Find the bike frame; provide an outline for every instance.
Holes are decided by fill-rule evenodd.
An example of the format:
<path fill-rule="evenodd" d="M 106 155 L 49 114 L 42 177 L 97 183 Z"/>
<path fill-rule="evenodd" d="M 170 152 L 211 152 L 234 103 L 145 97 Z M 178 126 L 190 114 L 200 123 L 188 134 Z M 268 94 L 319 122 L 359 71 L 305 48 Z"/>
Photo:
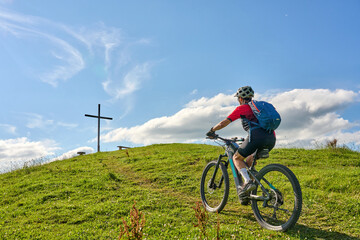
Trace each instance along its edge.
<path fill-rule="evenodd" d="M 230 162 L 232 173 L 237 191 L 241 188 L 243 182 L 241 177 L 235 166 L 233 161 L 233 157 L 239 146 L 235 141 L 237 140 L 228 139 L 216 137 L 225 142 L 226 147 L 225 154 L 220 154 L 211 180 L 210 187 L 214 187 L 214 180 L 218 170 L 220 164 L 222 161 L 227 169 Z M 270 194 L 268 190 L 264 187 L 256 177 L 254 167 L 258 158 L 255 156 L 252 164 L 250 167 L 245 163 L 249 174 L 252 176 L 255 181 L 261 188 L 264 193 L 266 193 L 266 196 L 261 196 L 250 194 L 249 200 L 264 201 L 263 205 L 266 206 L 268 200 L 270 200 Z M 264 182 L 266 182 L 273 190 L 277 189 L 269 182 L 263 178 Z M 223 180 L 223 176 L 222 176 L 217 186 L 215 184 L 215 188 L 217 187 L 221 187 Z M 224 157 L 228 157 L 227 161 L 221 159 Z M 243 139 L 238 140 L 243 142 Z"/>
<path fill-rule="evenodd" d="M 300 185 L 296 177 L 292 171 L 284 165 L 278 164 L 270 164 L 265 166 L 258 172 L 254 167 L 258 159 L 269 157 L 269 150 L 261 148 L 256 150 L 254 154 L 254 160 L 250 166 L 245 164 L 246 169 L 256 186 L 252 191 L 242 195 L 242 187 L 243 179 L 240 173 L 235 166 L 234 157 L 239 147 L 238 142 L 244 141 L 244 139 L 226 139 L 215 135 L 210 139 L 221 140 L 224 144 L 225 153 L 219 155 L 218 159 L 214 161 L 210 161 L 205 167 L 201 178 L 200 191 L 202 201 L 207 211 L 212 212 L 218 212 L 222 211 L 226 204 L 229 196 L 229 179 L 228 166 L 230 166 L 241 205 L 247 205 L 251 199 L 251 206 L 256 219 L 262 227 L 270 230 L 281 231 L 285 231 L 294 225 L 300 217 L 302 205 L 302 194 Z M 287 185 L 283 185 L 284 179 L 291 189 L 289 190 Z M 277 215 L 277 210 L 286 214 Z M 279 184 L 279 189 L 274 188 Z M 263 202 L 260 205 L 259 201 Z"/>

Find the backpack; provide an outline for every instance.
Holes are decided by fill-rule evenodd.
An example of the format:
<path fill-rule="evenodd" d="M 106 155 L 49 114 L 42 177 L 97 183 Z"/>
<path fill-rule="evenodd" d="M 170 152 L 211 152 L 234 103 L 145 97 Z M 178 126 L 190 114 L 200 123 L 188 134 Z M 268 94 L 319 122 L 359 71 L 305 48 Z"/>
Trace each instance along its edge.
<path fill-rule="evenodd" d="M 265 101 L 260 101 L 253 100 L 247 104 L 251 107 L 251 108 L 254 114 L 258 121 L 258 123 L 251 122 L 254 124 L 268 131 L 271 131 L 277 129 L 280 124 L 281 120 L 280 114 L 278 113 L 273 105 Z"/>

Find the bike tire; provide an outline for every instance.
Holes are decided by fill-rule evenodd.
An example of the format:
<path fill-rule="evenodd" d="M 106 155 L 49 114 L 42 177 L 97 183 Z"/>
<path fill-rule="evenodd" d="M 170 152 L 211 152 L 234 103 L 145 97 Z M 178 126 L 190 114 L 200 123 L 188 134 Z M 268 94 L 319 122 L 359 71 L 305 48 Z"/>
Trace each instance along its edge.
<path fill-rule="evenodd" d="M 223 163 L 219 163 L 219 167 L 215 177 L 215 183 L 218 184 L 223 175 L 223 179 L 221 188 L 210 188 L 210 181 L 213 176 L 217 162 L 217 159 L 208 163 L 203 170 L 200 187 L 200 190 L 202 202 L 206 210 L 210 212 L 216 212 L 220 213 L 220 212 L 226 205 L 229 193 L 229 179 L 227 169 Z"/>
<path fill-rule="evenodd" d="M 292 171 L 285 166 L 278 164 L 270 164 L 261 169 L 257 175 L 257 179 L 272 193 L 272 198 L 266 206 L 263 206 L 263 201 L 252 200 L 252 209 L 257 220 L 262 227 L 270 230 L 281 231 L 285 231 L 292 227 L 298 220 L 300 216 L 302 208 L 302 191 L 298 180 Z M 257 188 L 251 192 L 255 195 L 262 191 L 261 187 L 257 184 Z M 275 212 L 280 210 L 281 221 L 279 218 L 279 214 Z M 271 184 L 266 183 L 264 179 L 269 180 Z M 277 190 L 271 190 L 273 185 Z M 270 218 L 271 212 L 273 211 L 272 215 Z M 288 207 L 291 210 L 287 210 Z M 276 207 L 281 207 L 277 209 Z"/>

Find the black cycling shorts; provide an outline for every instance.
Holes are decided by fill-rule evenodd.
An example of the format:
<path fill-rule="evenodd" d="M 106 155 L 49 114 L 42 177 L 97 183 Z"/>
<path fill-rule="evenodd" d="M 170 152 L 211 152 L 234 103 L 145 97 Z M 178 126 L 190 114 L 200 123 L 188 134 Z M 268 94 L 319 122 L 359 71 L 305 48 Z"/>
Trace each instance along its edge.
<path fill-rule="evenodd" d="M 274 132 L 268 132 L 261 128 L 256 128 L 258 129 L 254 129 L 251 131 L 251 135 L 247 137 L 237 150 L 241 156 L 245 158 L 250 155 L 254 153 L 257 149 L 269 149 L 269 151 L 275 146 L 276 138 Z"/>

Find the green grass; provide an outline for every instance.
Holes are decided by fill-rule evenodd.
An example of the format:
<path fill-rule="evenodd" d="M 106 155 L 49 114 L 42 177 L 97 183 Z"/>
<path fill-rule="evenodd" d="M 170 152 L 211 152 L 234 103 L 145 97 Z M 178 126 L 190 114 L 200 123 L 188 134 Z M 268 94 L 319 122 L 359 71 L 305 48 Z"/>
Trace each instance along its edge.
<path fill-rule="evenodd" d="M 0 239 L 118 239 L 122 218 L 126 219 L 135 200 L 136 207 L 145 214 L 146 222 L 144 230 L 144 239 L 199 239 L 199 230 L 192 225 L 197 222 L 193 208 L 200 199 L 199 188 L 202 170 L 208 161 L 215 159 L 223 151 L 220 147 L 194 144 L 160 144 L 120 151 L 99 153 L 81 156 L 40 166 L 30 167 L 0 175 Z M 271 163 L 280 163 L 289 167 L 298 177 L 303 193 L 303 212 L 295 227 L 284 233 L 270 231 L 260 227 L 256 221 L 250 206 L 241 206 L 236 196 L 233 180 L 230 180 L 230 196 L 223 212 L 219 215 L 221 239 L 360 239 L 360 154 L 346 149 L 328 149 L 314 150 L 292 149 L 274 149 L 268 159 L 260 160 L 257 169 Z M 210 214 L 208 231 L 211 239 L 216 236 L 215 228 L 218 218 L 216 214 Z"/>

